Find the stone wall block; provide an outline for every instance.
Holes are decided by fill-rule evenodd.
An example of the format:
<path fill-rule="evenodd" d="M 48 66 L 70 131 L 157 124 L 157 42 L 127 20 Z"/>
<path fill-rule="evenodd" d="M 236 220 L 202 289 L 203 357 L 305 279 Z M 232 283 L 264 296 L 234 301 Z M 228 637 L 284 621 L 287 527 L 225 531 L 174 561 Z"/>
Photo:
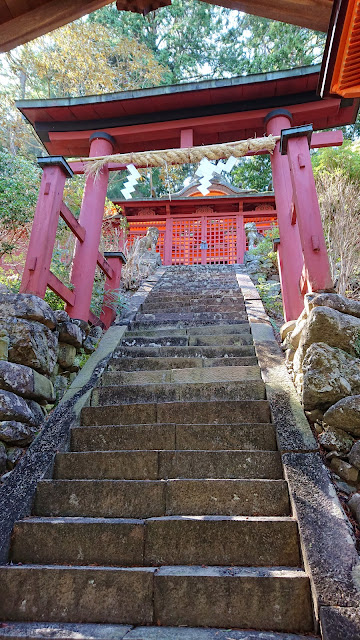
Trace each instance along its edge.
<path fill-rule="evenodd" d="M 83 335 L 81 330 L 79 326 L 70 322 L 59 322 L 57 328 L 59 332 L 59 341 L 65 343 L 75 346 L 76 348 L 80 348 L 82 344 Z"/>
<path fill-rule="evenodd" d="M 76 354 L 76 350 L 75 346 L 65 343 L 59 341 L 58 358 L 58 363 L 63 369 L 68 370 L 73 365 L 75 358 Z"/>
<path fill-rule="evenodd" d="M 0 422 L 0 440 L 11 445 L 19 445 L 24 446 L 30 444 L 34 438 L 38 430 L 38 427 L 26 423 L 8 420 Z"/>
<path fill-rule="evenodd" d="M 0 475 L 4 474 L 6 471 L 7 454 L 5 445 L 1 442 L 0 443 Z"/>
<path fill-rule="evenodd" d="M 299 346 L 303 348 L 306 352 L 310 345 L 314 343 L 323 342 L 330 346 L 339 348 L 355 356 L 358 355 L 358 347 L 360 336 L 360 318 L 350 316 L 328 307 L 314 307 L 310 312 L 305 328 L 303 330 Z"/>
<path fill-rule="evenodd" d="M 56 319 L 54 313 L 48 304 L 40 298 L 31 294 L 10 294 L 0 293 L 0 317 L 5 318 L 12 316 L 42 323 L 50 329 L 54 329 L 56 325 Z"/>
<path fill-rule="evenodd" d="M 43 324 L 36 322 L 29 322 L 28 320 L 16 318 L 12 318 L 7 321 L 6 325 L 9 335 L 10 342 L 9 349 L 9 361 L 31 367 L 40 373 L 47 375 L 51 374 L 57 361 L 58 339 L 58 333 L 51 330 Z"/>
<path fill-rule="evenodd" d="M 26 398 L 40 399 L 40 401 L 53 402 L 55 401 L 53 386 L 50 380 L 27 366 L 10 362 L 0 361 L 0 388 L 13 392 Z"/>
<path fill-rule="evenodd" d="M 329 346 L 323 342 L 309 346 L 302 364 L 303 374 L 303 384 L 302 399 L 305 411 L 310 411 L 314 409 L 326 409 L 346 396 L 360 393 L 360 373 L 359 360 L 351 356 L 343 350 Z M 330 423 L 334 426 L 344 428 L 341 424 Z M 325 422 L 329 423 L 324 416 Z"/>
<path fill-rule="evenodd" d="M 333 293 L 327 293 L 315 294 L 306 294 L 304 300 L 305 307 L 308 313 L 315 307 L 328 307 L 336 310 L 344 314 L 347 314 L 355 317 L 360 318 L 360 302 L 349 299 L 341 295 Z"/>
<path fill-rule="evenodd" d="M 360 438 L 360 395 L 353 395 L 342 399 L 329 408 L 324 415 L 324 422 L 329 425 L 343 430 L 351 434 L 356 437 Z"/>
<path fill-rule="evenodd" d="M 27 423 L 34 426 L 36 425 L 36 421 L 32 412 L 25 399 L 22 398 L 11 392 L 2 390 L 0 392 L 0 420 L 4 421 L 11 420 Z"/>

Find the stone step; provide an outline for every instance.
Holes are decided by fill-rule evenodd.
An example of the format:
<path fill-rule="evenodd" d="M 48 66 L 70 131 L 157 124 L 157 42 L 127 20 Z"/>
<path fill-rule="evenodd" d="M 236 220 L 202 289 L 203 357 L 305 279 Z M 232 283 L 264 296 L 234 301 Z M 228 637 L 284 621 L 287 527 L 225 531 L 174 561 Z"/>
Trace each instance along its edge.
<path fill-rule="evenodd" d="M 138 347 L 143 347 L 176 346 L 188 346 L 189 342 L 189 336 L 137 336 L 133 337 L 125 334 L 121 342 L 121 346 Z"/>
<path fill-rule="evenodd" d="M 264 400 L 247 400 L 241 401 L 219 400 L 221 401 L 197 402 L 181 402 L 147 403 L 123 405 L 106 405 L 99 407 L 84 407 L 81 412 L 81 424 L 85 426 L 92 426 L 111 425 L 171 423 L 172 420 L 178 424 L 227 424 L 250 423 L 270 423 L 270 411 L 268 402 Z"/>
<path fill-rule="evenodd" d="M 93 390 L 91 400 L 91 406 L 143 403 L 164 402 L 186 402 L 228 400 L 260 400 L 265 399 L 265 383 L 260 379 L 239 380 L 241 381 L 197 382 L 182 383 L 178 382 L 160 384 L 155 383 L 98 387 Z"/>
<path fill-rule="evenodd" d="M 57 623 L 26 623 L 6 622 L 3 628 L 0 627 L 0 638 L 4 640 L 38 640 L 51 638 L 55 640 L 180 640 L 320 640 L 314 636 L 272 632 L 208 628 L 204 629 L 191 627 L 162 627 L 156 626 L 134 627 L 122 625 L 95 624 Z"/>
<path fill-rule="evenodd" d="M 145 328 L 148 324 L 149 326 L 160 325 L 172 325 L 179 326 L 179 322 L 184 326 L 192 325 L 217 324 L 232 323 L 237 324 L 243 321 L 247 322 L 248 318 L 245 311 L 213 312 L 195 312 L 167 313 L 159 310 L 158 312 L 149 314 L 145 313 L 138 313 L 135 318 L 135 321 L 132 323 L 131 328 Z"/>
<path fill-rule="evenodd" d="M 244 315 L 243 317 L 236 317 L 214 318 L 214 314 L 209 314 L 212 316 L 206 319 L 204 318 L 181 319 L 177 313 L 176 318 L 170 319 L 171 318 L 166 319 L 162 318 L 144 319 L 138 314 L 134 320 L 130 322 L 129 329 L 132 330 L 140 330 L 161 329 L 169 327 L 176 328 L 199 327 L 206 324 L 212 326 L 218 324 L 222 326 L 225 324 L 233 324 L 238 325 L 242 323 L 248 325 L 248 317 Z M 199 314 L 203 316 L 205 314 Z"/>
<path fill-rule="evenodd" d="M 305 573 L 300 569 L 284 567 L 274 568 L 257 568 L 180 566 L 131 568 L 67 566 L 15 565 L 0 567 L 0 619 L 58 622 L 58 621 L 133 624 L 179 625 L 269 629 L 286 632 L 307 632 L 313 629 L 309 581 Z"/>
<path fill-rule="evenodd" d="M 126 332 L 125 337 L 135 337 L 142 336 L 146 337 L 167 336 L 184 337 L 182 336 L 211 335 L 240 334 L 245 334 L 250 333 L 250 324 L 245 322 L 238 325 L 234 324 L 228 325 L 208 325 L 193 327 L 187 327 L 182 329 L 178 328 L 172 328 L 158 329 L 155 327 L 151 330 L 146 331 L 142 330 L 130 331 Z"/>
<path fill-rule="evenodd" d="M 71 451 L 99 451 L 144 449 L 148 447 L 153 449 L 172 450 L 177 447 L 182 450 L 221 450 L 242 449 L 275 451 L 277 447 L 275 429 L 273 424 L 229 424 L 218 425 L 155 424 L 151 425 L 97 426 L 82 426 L 74 427 L 71 431 Z"/>
<path fill-rule="evenodd" d="M 213 300 L 220 301 L 226 299 L 237 301 L 243 301 L 244 299 L 242 294 L 239 288 L 235 289 L 224 290 L 201 293 L 200 291 L 190 292 L 184 291 L 180 293 L 168 292 L 163 291 L 161 292 L 154 288 L 148 296 L 147 301 L 154 303 L 161 304 L 162 301 L 185 303 L 196 301 L 204 301 L 204 302 Z"/>
<path fill-rule="evenodd" d="M 163 302 L 157 303 L 146 302 L 141 305 L 140 309 L 141 313 L 147 314 L 160 313 L 209 313 L 238 312 L 245 313 L 245 302 L 222 301 L 211 303 L 204 301 L 202 302 L 196 302 L 185 304 L 182 302 L 174 303 L 170 302 L 166 303 Z"/>
<path fill-rule="evenodd" d="M 208 358 L 241 357 L 255 356 L 255 348 L 251 343 L 250 345 L 234 346 L 181 346 L 141 347 L 129 347 L 121 346 L 116 349 L 114 353 L 115 357 L 130 357 L 134 358 L 143 357 L 192 357 L 199 358 L 204 357 Z"/>
<path fill-rule="evenodd" d="M 152 383 L 188 383 L 195 382 L 199 383 L 225 381 L 256 380 L 261 379 L 259 366 L 227 366 L 223 367 L 222 366 L 211 368 L 199 368 L 169 369 L 127 372 L 115 371 L 105 372 L 101 379 L 102 386 L 112 385 L 129 384 L 133 385 L 137 384 L 140 385 Z"/>
<path fill-rule="evenodd" d="M 204 565 L 268 566 L 285 566 L 298 567 L 301 563 L 298 541 L 296 520 L 286 517 L 236 517 L 206 516 L 202 519 L 191 517 L 172 516 L 145 520 L 98 518 L 42 518 L 30 517 L 16 523 L 11 555 L 11 562 L 26 564 L 74 564 L 119 566 Z"/>
<path fill-rule="evenodd" d="M 35 515 L 43 516 L 74 517 L 146 518 L 170 515 L 227 515 L 231 516 L 244 515 L 285 516 L 289 514 L 289 500 L 286 481 L 282 480 L 236 479 L 176 479 L 166 480 L 43 480 L 38 483 L 34 509 Z"/>
<path fill-rule="evenodd" d="M 249 345 L 253 344 L 253 339 L 251 333 L 241 334 L 210 335 L 184 336 L 136 336 L 134 337 L 125 335 L 121 342 L 121 347 L 161 347 L 176 346 L 180 347 L 193 346 L 222 346 L 231 345 L 236 346 Z"/>
<path fill-rule="evenodd" d="M 283 477 L 280 454 L 276 451 L 250 450 L 181 450 L 133 450 L 111 451 L 77 452 L 58 453 L 56 457 L 53 478 L 58 479 L 106 479 L 149 480 L 183 478 L 210 478 L 279 479 Z"/>
<path fill-rule="evenodd" d="M 128 356 L 121 356 L 112 358 L 109 362 L 107 371 L 146 371 L 192 368 L 205 368 L 231 366 L 253 366 L 257 365 L 257 360 L 254 349 L 253 355 L 249 356 L 216 358 L 182 357 L 139 357 L 135 358 Z"/>

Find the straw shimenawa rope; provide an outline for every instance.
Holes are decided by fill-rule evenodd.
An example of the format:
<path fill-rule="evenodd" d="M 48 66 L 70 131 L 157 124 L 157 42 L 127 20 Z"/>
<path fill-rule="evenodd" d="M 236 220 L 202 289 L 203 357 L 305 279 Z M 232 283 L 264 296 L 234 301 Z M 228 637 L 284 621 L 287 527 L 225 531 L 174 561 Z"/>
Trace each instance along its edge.
<path fill-rule="evenodd" d="M 138 167 L 159 167 L 169 165 L 176 165 L 190 163 L 198 163 L 205 157 L 211 160 L 227 159 L 231 156 L 238 157 L 244 156 L 251 152 L 267 151 L 272 153 L 280 136 L 274 136 L 270 135 L 265 137 L 220 144 L 208 145 L 194 147 L 131 153 L 110 155 L 91 158 L 81 158 L 77 160 L 87 163 L 85 172 L 90 175 L 97 176 L 103 167 L 109 163 L 115 163 L 123 165 L 133 164 Z"/>

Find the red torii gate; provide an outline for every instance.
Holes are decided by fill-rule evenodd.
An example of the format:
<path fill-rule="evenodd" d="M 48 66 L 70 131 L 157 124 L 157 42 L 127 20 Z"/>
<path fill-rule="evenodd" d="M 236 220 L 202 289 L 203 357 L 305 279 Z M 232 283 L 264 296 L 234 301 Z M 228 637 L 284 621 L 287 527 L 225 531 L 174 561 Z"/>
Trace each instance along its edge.
<path fill-rule="evenodd" d="M 330 289 L 332 285 L 309 149 L 342 144 L 341 131 L 313 133 L 313 129 L 323 129 L 351 123 L 356 119 L 359 100 L 344 100 L 337 96 L 320 99 L 316 94 L 320 67 L 307 67 L 293 70 L 191 84 L 80 98 L 18 102 L 18 107 L 34 127 L 49 153 L 57 155 L 41 159 L 43 175 L 21 290 L 43 296 L 47 285 L 61 296 L 71 317 L 88 320 L 90 303 L 96 263 L 102 268 L 112 285 L 119 279 L 120 268 L 114 269 L 98 252 L 109 171 L 123 168 L 113 162 L 103 169 L 98 179 L 87 178 L 79 221 L 74 218 L 62 201 L 65 179 L 75 173 L 84 173 L 84 162 L 66 162 L 61 156 L 92 157 L 111 154 L 115 150 L 130 152 L 226 142 L 269 134 L 282 135 L 271 158 L 280 240 L 278 252 L 282 292 L 286 320 L 295 318 L 302 312 L 304 292 Z M 73 287 L 71 292 L 50 273 L 51 257 L 59 214 L 63 217 L 77 238 L 71 280 Z"/>

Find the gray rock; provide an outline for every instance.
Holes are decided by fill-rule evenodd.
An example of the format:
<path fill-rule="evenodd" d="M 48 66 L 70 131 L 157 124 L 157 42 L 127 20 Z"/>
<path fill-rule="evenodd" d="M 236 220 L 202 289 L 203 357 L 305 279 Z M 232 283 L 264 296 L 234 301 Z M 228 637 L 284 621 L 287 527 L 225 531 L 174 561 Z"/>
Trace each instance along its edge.
<path fill-rule="evenodd" d="M 342 399 L 328 409 L 324 415 L 324 420 L 328 425 L 339 428 L 357 437 L 360 437 L 360 395 L 354 395 Z"/>
<path fill-rule="evenodd" d="M 41 401 L 54 402 L 54 393 L 53 386 L 50 380 L 44 376 L 38 373 L 29 367 L 19 364 L 10 362 L 0 361 L 0 388 L 11 391 L 26 398 L 40 399 Z"/>
<path fill-rule="evenodd" d="M 345 431 L 331 427 L 330 426 L 319 435 L 319 441 L 322 446 L 326 449 L 330 451 L 335 451 L 341 454 L 347 454 L 353 446 L 353 439 Z M 353 464 L 353 462 L 349 461 Z"/>
<path fill-rule="evenodd" d="M 355 467 L 360 470 L 360 440 L 353 445 L 349 454 L 349 462 Z"/>
<path fill-rule="evenodd" d="M 322 342 L 310 345 L 306 353 L 302 367 L 304 376 L 303 381 L 302 401 L 306 411 L 310 411 L 314 409 L 326 409 L 330 406 L 346 396 L 354 394 L 360 393 L 360 372 L 359 361 L 340 349 L 332 347 Z"/>
<path fill-rule="evenodd" d="M 3 421 L 12 420 L 31 424 L 35 427 L 36 423 L 34 416 L 25 399 L 24 399 L 9 391 L 0 390 L 0 420 Z"/>
<path fill-rule="evenodd" d="M 0 443 L 0 475 L 4 474 L 6 471 L 7 454 L 5 445 L 1 442 Z"/>
<path fill-rule="evenodd" d="M 60 366 L 64 369 L 69 370 L 72 365 L 73 365 L 76 354 L 76 350 L 75 346 L 65 343 L 60 342 L 58 348 L 58 362 Z"/>
<path fill-rule="evenodd" d="M 35 424 L 40 426 L 46 417 L 47 413 L 44 407 L 40 406 L 36 401 L 32 400 L 27 400 L 27 404 L 33 415 Z"/>
<path fill-rule="evenodd" d="M 68 378 L 62 375 L 58 375 L 55 380 L 54 388 L 55 390 L 56 396 L 56 400 L 58 401 L 62 398 L 66 391 L 69 383 Z"/>
<path fill-rule="evenodd" d="M 307 319 L 304 319 L 299 322 L 297 322 L 295 327 L 289 338 L 290 345 L 292 346 L 295 351 L 298 348 L 302 334 L 303 331 L 307 323 Z"/>
<path fill-rule="evenodd" d="M 296 322 L 295 320 L 292 320 L 285 323 L 281 326 L 280 331 L 281 340 L 284 341 L 288 334 L 292 332 L 295 328 Z"/>
<path fill-rule="evenodd" d="M 31 294 L 12 294 L 0 293 L 0 317 L 4 318 L 8 318 L 12 316 L 38 322 L 44 324 L 50 329 L 54 329 L 56 325 L 56 319 L 54 313 L 48 304 L 40 298 Z"/>
<path fill-rule="evenodd" d="M 328 307 L 314 307 L 310 312 L 301 337 L 299 348 L 303 349 L 305 353 L 311 344 L 322 342 L 334 347 L 339 348 L 354 356 L 358 355 L 357 347 L 360 334 L 360 318 L 356 318 L 342 313 Z"/>
<path fill-rule="evenodd" d="M 90 337 L 95 339 L 97 343 L 101 338 L 103 333 L 103 332 L 102 328 L 98 326 L 94 326 L 92 327 L 91 328 L 89 334 Z"/>
<path fill-rule="evenodd" d="M 72 322 L 78 326 L 79 326 L 85 337 L 89 334 L 90 330 L 90 325 L 86 322 L 84 320 L 78 319 L 72 319 Z"/>
<path fill-rule="evenodd" d="M 9 360 L 16 363 L 28 366 L 45 375 L 51 374 L 57 360 L 58 336 L 57 332 L 52 331 L 44 325 L 38 322 L 29 322 L 28 320 L 17 318 L 9 318 L 6 323 L 6 328 L 9 334 L 10 343 L 9 346 Z M 4 320 L 0 322 L 1 329 L 5 326 Z"/>
<path fill-rule="evenodd" d="M 323 420 L 323 412 L 318 409 L 314 409 L 314 410 L 305 412 L 307 417 L 310 422 L 311 423 L 322 422 Z"/>
<path fill-rule="evenodd" d="M 81 347 L 83 338 L 81 329 L 75 324 L 69 321 L 70 322 L 62 322 L 58 323 L 59 339 L 60 342 L 69 344 L 79 348 Z"/>
<path fill-rule="evenodd" d="M 20 422 L 14 421 L 0 421 L 0 440 L 12 445 L 19 445 L 24 446 L 30 444 L 34 438 L 38 430 L 38 427 Z"/>
<path fill-rule="evenodd" d="M 63 322 L 69 322 L 70 320 L 70 318 L 68 314 L 65 310 L 59 309 L 61 310 L 55 310 L 54 313 L 56 320 L 58 323 Z"/>
<path fill-rule="evenodd" d="M 7 469 L 12 470 L 25 452 L 25 449 L 18 447 L 11 447 L 7 449 Z"/>
<path fill-rule="evenodd" d="M 90 354 L 94 352 L 96 348 L 98 341 L 97 339 L 92 337 L 90 335 L 84 340 L 83 345 L 83 347 L 86 354 Z"/>
<path fill-rule="evenodd" d="M 305 307 L 308 313 L 315 307 L 325 306 L 336 310 L 342 313 L 350 315 L 355 317 L 360 318 L 360 302 L 358 301 L 352 300 L 338 294 L 332 293 L 322 293 L 320 294 L 306 294 L 304 300 Z"/>
<path fill-rule="evenodd" d="M 350 464 L 338 457 L 333 457 L 330 464 L 331 468 L 342 478 L 347 482 L 355 485 L 358 481 L 359 475 L 359 470 L 354 467 Z"/>
<path fill-rule="evenodd" d="M 356 521 L 360 524 L 360 494 L 358 493 L 354 493 L 352 497 L 349 499 L 348 504 L 351 510 L 355 517 Z"/>

